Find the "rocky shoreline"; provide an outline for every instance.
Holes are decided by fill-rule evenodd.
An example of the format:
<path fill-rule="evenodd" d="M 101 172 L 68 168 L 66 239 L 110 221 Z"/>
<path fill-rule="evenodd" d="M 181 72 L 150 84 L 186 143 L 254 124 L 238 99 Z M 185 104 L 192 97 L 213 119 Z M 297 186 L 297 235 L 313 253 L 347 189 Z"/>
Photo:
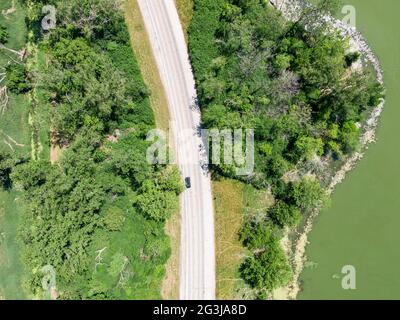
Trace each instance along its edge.
<path fill-rule="evenodd" d="M 285 287 L 278 290 L 274 293 L 274 299 L 295 299 L 300 290 L 299 277 L 307 260 L 305 250 L 308 243 L 308 234 L 312 229 L 313 223 L 320 211 L 316 209 L 307 219 L 301 232 L 294 243 L 289 240 L 288 234 L 283 238 L 282 243 L 291 260 L 293 268 L 293 279 L 291 283 Z M 333 192 L 337 184 L 342 182 L 348 172 L 353 169 L 356 163 L 363 158 L 364 153 L 368 148 L 369 144 L 376 141 L 375 134 L 379 119 L 384 107 L 385 102 L 383 99 L 380 104 L 374 109 L 369 118 L 362 126 L 363 133 L 360 138 L 361 150 L 348 158 L 332 178 L 327 190 L 330 195 Z M 378 82 L 383 84 L 383 72 L 379 61 L 367 43 L 362 34 L 357 31 L 356 28 L 348 25 L 342 21 L 331 16 L 323 16 L 322 18 L 327 22 L 332 24 L 332 27 L 340 32 L 343 37 L 350 39 L 352 49 L 361 53 L 364 64 L 369 63 L 374 68 Z M 303 0 L 270 0 L 270 4 L 282 12 L 283 16 L 290 20 L 295 20 L 303 8 L 311 5 Z"/>

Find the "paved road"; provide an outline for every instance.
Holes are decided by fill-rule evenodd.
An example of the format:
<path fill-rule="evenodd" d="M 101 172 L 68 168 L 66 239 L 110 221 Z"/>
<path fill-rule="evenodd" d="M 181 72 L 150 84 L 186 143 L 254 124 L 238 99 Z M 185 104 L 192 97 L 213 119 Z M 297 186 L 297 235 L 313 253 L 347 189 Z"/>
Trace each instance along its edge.
<path fill-rule="evenodd" d="M 214 229 L 214 218 L 210 179 L 201 166 L 206 160 L 206 156 L 200 153 L 201 139 L 196 133 L 200 125 L 200 112 L 193 106 L 193 102 L 196 97 L 195 83 L 189 60 L 183 33 L 175 6 L 174 0 L 138 0 L 139 5 L 146 27 L 158 66 L 161 78 L 167 94 L 174 136 L 177 162 L 184 177 L 190 177 L 192 186 L 184 192 L 181 198 L 182 232 L 181 236 L 180 273 L 180 298 L 185 300 L 198 299 L 215 299 L 215 252 Z"/>

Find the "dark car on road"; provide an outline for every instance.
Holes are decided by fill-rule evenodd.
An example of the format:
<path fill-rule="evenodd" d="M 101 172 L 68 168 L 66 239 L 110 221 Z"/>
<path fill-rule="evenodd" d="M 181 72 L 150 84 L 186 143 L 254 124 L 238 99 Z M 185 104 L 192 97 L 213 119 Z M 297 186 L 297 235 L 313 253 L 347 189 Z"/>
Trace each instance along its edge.
<path fill-rule="evenodd" d="M 191 188 L 191 181 L 190 177 L 186 177 L 185 180 L 185 184 L 186 188 Z"/>

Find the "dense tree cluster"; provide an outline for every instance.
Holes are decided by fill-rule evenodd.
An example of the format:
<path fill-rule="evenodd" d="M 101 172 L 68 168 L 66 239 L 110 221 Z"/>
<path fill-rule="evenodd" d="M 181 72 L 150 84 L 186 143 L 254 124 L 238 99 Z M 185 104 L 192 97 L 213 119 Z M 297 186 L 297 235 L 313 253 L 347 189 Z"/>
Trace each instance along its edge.
<path fill-rule="evenodd" d="M 318 17 L 322 13 L 330 12 L 337 7 L 338 1 L 320 0 L 317 6 L 306 8 L 299 16 L 298 21 L 288 21 L 266 1 L 256 0 L 247 1 L 235 0 L 195 0 L 195 13 L 189 32 L 189 45 L 197 83 L 204 124 L 207 128 L 253 128 L 255 132 L 255 172 L 244 179 L 259 188 L 270 188 L 276 201 L 265 217 L 265 221 L 245 225 L 253 231 L 247 234 L 262 232 L 274 225 L 280 228 L 297 226 L 303 215 L 327 203 L 326 195 L 318 179 L 318 173 L 311 170 L 308 177 L 298 174 L 293 181 L 284 177 L 290 172 L 296 173 L 299 169 L 316 160 L 337 161 L 356 151 L 359 146 L 360 125 L 367 113 L 377 106 L 383 96 L 383 89 L 368 68 L 357 70 L 353 66 L 360 57 L 359 52 L 351 52 L 347 41 Z M 274 289 L 288 280 L 286 263 L 275 238 L 271 239 L 261 236 L 263 244 L 242 266 L 243 277 L 252 286 L 262 292 Z M 229 166 L 214 165 L 214 172 L 233 177 Z"/>
<path fill-rule="evenodd" d="M 23 157 L 19 157 L 12 153 L 8 151 L 0 150 L 0 188 L 6 190 L 10 189 L 12 186 L 11 174 L 12 170 L 16 165 L 21 164 L 29 160 Z"/>
<path fill-rule="evenodd" d="M 29 21 L 31 29 L 36 31 L 37 46 L 48 58 L 45 68 L 38 70 L 36 90 L 42 92 L 39 107 L 50 111 L 52 142 L 66 148 L 59 160 L 54 166 L 47 160 L 17 161 L 6 155 L 0 157 L 0 169 L 5 185 L 11 184 L 25 194 L 26 207 L 20 232 L 27 274 L 27 288 L 37 297 L 42 297 L 43 266 L 50 265 L 56 270 L 57 291 L 62 299 L 147 299 L 160 297 L 160 284 L 165 272 L 164 265 L 170 254 L 169 240 L 164 231 L 165 220 L 173 214 L 178 205 L 178 196 L 182 189 L 180 174 L 174 166 L 152 166 L 146 160 L 146 132 L 155 125 L 147 91 L 131 49 L 129 37 L 119 2 L 112 0 L 60 0 L 49 2 L 57 7 L 57 27 L 45 36 L 34 26 L 41 22 L 43 1 L 30 2 Z M 13 67 L 15 89 L 23 92 L 20 74 L 27 71 Z"/>
<path fill-rule="evenodd" d="M 8 65 L 7 65 L 5 69 L 6 69 L 6 84 L 8 89 L 12 92 L 16 94 L 22 94 L 27 92 L 30 88 L 29 82 L 27 78 L 28 78 L 28 75 L 25 64 L 20 64 L 12 63 Z"/>
<path fill-rule="evenodd" d="M 129 148 L 137 138 L 131 133 L 115 144 L 109 143 L 99 150 L 103 137 L 95 132 L 82 132 L 73 142 L 57 166 L 50 165 L 47 161 L 29 162 L 14 168 L 12 175 L 15 187 L 25 191 L 28 207 L 21 230 L 21 239 L 25 246 L 23 259 L 31 269 L 50 264 L 56 269 L 58 288 L 63 291 L 62 298 L 127 298 L 158 297 L 158 282 L 162 276 L 162 266 L 168 257 L 169 251 L 168 241 L 163 231 L 163 220 L 157 218 L 170 209 L 165 202 L 159 199 L 164 193 L 159 193 L 158 198 L 144 187 L 156 180 L 159 185 L 165 185 L 163 189 L 170 199 L 170 206 L 177 206 L 177 195 L 181 190 L 179 174 L 175 168 L 160 168 L 154 171 L 143 161 L 145 174 L 136 175 L 135 184 L 144 186 L 136 190 L 132 182 L 132 176 L 128 174 L 116 174 L 114 158 L 114 148 Z M 115 250 L 130 262 L 126 267 L 126 282 L 119 284 L 121 273 L 109 274 L 103 270 L 109 268 L 113 258 L 108 251 Z M 34 275 L 30 283 L 33 292 L 41 290 L 40 277 Z M 144 197 L 151 200 L 154 208 L 144 208 L 137 203 Z M 100 264 L 96 266 L 96 251 L 106 248 Z M 138 152 L 135 157 L 125 159 L 133 164 L 138 165 L 137 158 L 144 157 L 145 153 Z M 148 274 L 153 274 L 151 292 L 147 291 Z M 152 251 L 152 259 L 142 258 L 143 252 Z M 96 286 L 101 284 L 101 288 L 93 286 L 93 281 L 99 281 Z M 102 277 L 108 278 L 106 284 L 100 281 Z M 119 239 L 124 236 L 127 240 L 118 243 Z M 171 182 L 175 184 L 176 188 L 170 187 Z M 143 141 L 137 141 L 138 144 L 143 146 Z"/>
<path fill-rule="evenodd" d="M 0 25 L 0 44 L 4 44 L 7 43 L 9 36 L 8 32 L 6 27 L 1 24 Z"/>

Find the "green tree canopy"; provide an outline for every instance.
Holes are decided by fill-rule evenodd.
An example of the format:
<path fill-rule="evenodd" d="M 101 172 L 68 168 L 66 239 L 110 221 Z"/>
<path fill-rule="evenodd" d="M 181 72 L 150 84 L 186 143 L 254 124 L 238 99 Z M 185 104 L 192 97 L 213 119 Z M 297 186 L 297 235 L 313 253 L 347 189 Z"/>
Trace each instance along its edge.
<path fill-rule="evenodd" d="M 322 205 L 322 206 L 328 204 L 328 198 L 325 192 L 318 181 L 314 179 L 310 178 L 304 178 L 299 181 L 290 184 L 288 192 L 288 196 L 290 203 L 292 203 L 296 206 L 304 211 L 309 211 Z"/>
<path fill-rule="evenodd" d="M 284 226 L 292 227 L 296 226 L 301 220 L 301 212 L 296 206 L 290 205 L 282 201 L 278 201 L 269 211 L 269 215 L 276 224 L 281 227 L 286 227 Z"/>
<path fill-rule="evenodd" d="M 0 44 L 4 44 L 7 43 L 9 37 L 9 33 L 7 32 L 7 28 L 1 24 L 0 25 Z"/>
<path fill-rule="evenodd" d="M 18 94 L 24 93 L 28 91 L 30 88 L 29 81 L 28 83 L 27 76 L 28 76 L 25 65 L 13 63 L 6 66 L 6 82 L 7 86 L 11 92 Z"/>
<path fill-rule="evenodd" d="M 247 258 L 241 266 L 241 272 L 245 281 L 255 288 L 269 291 L 270 292 L 287 284 L 292 279 L 291 268 L 287 261 L 284 253 L 278 241 L 274 239 L 271 239 L 265 248 L 265 250 L 260 253 L 256 254 L 252 257 Z"/>

